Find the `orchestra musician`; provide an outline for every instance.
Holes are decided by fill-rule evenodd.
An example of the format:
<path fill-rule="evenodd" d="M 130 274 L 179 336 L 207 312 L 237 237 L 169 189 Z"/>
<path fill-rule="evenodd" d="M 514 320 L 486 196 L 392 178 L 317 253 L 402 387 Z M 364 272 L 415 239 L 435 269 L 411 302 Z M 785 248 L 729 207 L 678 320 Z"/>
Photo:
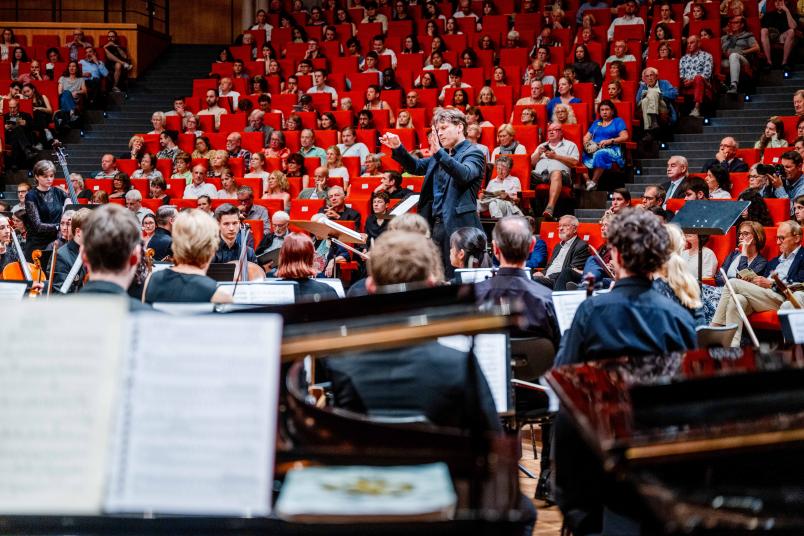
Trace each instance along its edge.
<path fill-rule="evenodd" d="M 11 233 L 14 232 L 11 223 L 7 217 L 0 215 L 0 272 L 6 265 L 19 260 L 17 254 L 16 250 L 11 243 Z"/>
<path fill-rule="evenodd" d="M 35 179 L 36 186 L 27 193 L 25 199 L 25 211 L 24 222 L 27 234 L 27 238 L 25 246 L 25 256 L 30 260 L 33 250 L 38 249 L 43 250 L 57 238 L 63 207 L 68 195 L 60 188 L 54 188 L 53 183 L 56 170 L 54 163 L 46 160 L 40 160 L 34 166 L 32 171 Z"/>
<path fill-rule="evenodd" d="M 589 298 L 578 306 L 571 328 L 563 335 L 554 366 L 560 366 L 627 355 L 632 356 L 665 354 L 695 348 L 697 340 L 693 317 L 678 304 L 652 288 L 650 275 L 660 269 L 670 256 L 668 233 L 658 217 L 644 210 L 628 209 L 615 216 L 609 223 L 607 235 L 616 282 L 610 292 Z M 605 521 L 608 534 L 640 534 L 638 502 L 623 485 L 603 473 L 599 460 L 576 431 L 565 409 L 561 407 L 554 426 L 555 496 L 567 523 L 575 535 L 600 532 Z"/>
<path fill-rule="evenodd" d="M 113 204 L 106 204 L 94 210 L 83 226 L 81 255 L 89 275 L 89 280 L 78 294 L 118 295 L 127 297 L 130 311 L 148 311 L 153 309 L 128 295 L 127 290 L 133 281 L 142 256 L 141 228 L 135 215 L 124 207 Z"/>
<path fill-rule="evenodd" d="M 279 267 L 276 273 L 277 278 L 296 282 L 295 288 L 296 302 L 312 301 L 317 302 L 324 300 L 338 299 L 337 292 L 328 284 L 313 279 L 317 273 L 314 263 L 315 248 L 312 240 L 309 236 L 299 233 L 290 233 L 284 236 L 279 255 Z"/>
<path fill-rule="evenodd" d="M 71 219 L 75 212 L 74 210 L 66 210 L 61 216 L 59 227 L 56 239 L 47 246 L 46 250 L 52 250 L 57 246 L 60 248 L 64 246 L 71 238 Z"/>
<path fill-rule="evenodd" d="M 234 205 L 227 203 L 218 207 L 215 211 L 215 217 L 219 223 L 220 238 L 219 245 L 215 254 L 212 262 L 217 263 L 225 263 L 239 260 L 240 256 L 240 247 L 241 211 Z M 252 245 L 248 245 L 247 250 L 247 261 L 256 263 L 257 261 Z M 249 244 L 251 244 L 251 236 L 249 236 Z"/>
<path fill-rule="evenodd" d="M 169 268 L 155 272 L 146 280 L 143 301 L 150 304 L 160 302 L 175 303 L 179 302 L 188 303 L 231 303 L 233 297 L 217 287 L 216 281 L 206 275 L 207 270 L 218 248 L 220 232 L 216 221 L 198 209 L 189 209 L 177 215 L 173 224 L 172 237 L 173 258 L 176 265 Z"/>
<path fill-rule="evenodd" d="M 58 248 L 53 278 L 53 287 L 57 292 L 61 288 L 80 255 L 80 251 L 83 241 L 83 227 L 92 213 L 91 209 L 83 208 L 73 213 L 70 223 L 69 241 L 62 247 Z M 84 276 L 87 272 L 86 267 L 82 266 L 75 276 L 73 281 L 68 288 L 67 293 L 73 293 L 79 291 L 83 285 Z"/>

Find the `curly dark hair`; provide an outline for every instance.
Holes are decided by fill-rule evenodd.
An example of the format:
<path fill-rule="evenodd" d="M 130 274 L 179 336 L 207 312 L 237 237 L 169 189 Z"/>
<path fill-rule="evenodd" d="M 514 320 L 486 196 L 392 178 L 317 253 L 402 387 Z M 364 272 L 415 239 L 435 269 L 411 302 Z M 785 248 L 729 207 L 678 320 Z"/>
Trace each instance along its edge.
<path fill-rule="evenodd" d="M 612 219 L 609 224 L 607 235 L 608 243 L 619 252 L 621 265 L 626 270 L 635 275 L 645 277 L 656 271 L 666 262 L 670 255 L 669 246 L 670 238 L 668 233 L 661 221 L 657 216 L 647 211 L 635 209 L 626 209 Z"/>
<path fill-rule="evenodd" d="M 774 223 L 764 199 L 760 192 L 756 189 L 752 188 L 748 188 L 739 195 L 738 200 L 749 201 L 751 203 L 747 210 L 747 217 L 741 217 L 739 222 L 746 221 L 755 221 L 766 227 L 774 226 Z"/>

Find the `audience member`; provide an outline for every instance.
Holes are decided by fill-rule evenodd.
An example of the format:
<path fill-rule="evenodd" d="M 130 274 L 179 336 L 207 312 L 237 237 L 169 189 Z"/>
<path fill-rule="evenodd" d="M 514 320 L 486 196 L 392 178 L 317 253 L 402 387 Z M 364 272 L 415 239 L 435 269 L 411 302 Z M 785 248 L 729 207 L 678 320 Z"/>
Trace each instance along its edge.
<path fill-rule="evenodd" d="M 582 275 L 581 271 L 589 255 L 588 243 L 577 236 L 579 222 L 575 216 L 565 215 L 560 218 L 558 224 L 558 234 L 560 241 L 553 250 L 551 257 L 544 275 L 536 276 L 534 280 L 554 290 L 562 291 L 567 289 L 567 283 L 571 282 L 578 283 L 581 279 Z"/>
<path fill-rule="evenodd" d="M 729 136 L 722 139 L 719 146 L 719 151 L 715 154 L 714 158 L 706 162 L 702 167 L 702 172 L 706 172 L 710 168 L 719 164 L 730 172 L 748 172 L 748 166 L 744 161 L 737 156 L 737 150 L 739 145 L 735 138 Z"/>
<path fill-rule="evenodd" d="M 694 104 L 693 109 L 688 113 L 692 117 L 701 117 L 701 107 L 705 100 L 711 100 L 713 93 L 711 82 L 713 71 L 713 56 L 700 48 L 700 37 L 693 35 L 688 38 L 686 53 L 680 60 L 679 67 L 679 73 L 681 81 L 681 92 L 686 95 L 692 95 Z"/>

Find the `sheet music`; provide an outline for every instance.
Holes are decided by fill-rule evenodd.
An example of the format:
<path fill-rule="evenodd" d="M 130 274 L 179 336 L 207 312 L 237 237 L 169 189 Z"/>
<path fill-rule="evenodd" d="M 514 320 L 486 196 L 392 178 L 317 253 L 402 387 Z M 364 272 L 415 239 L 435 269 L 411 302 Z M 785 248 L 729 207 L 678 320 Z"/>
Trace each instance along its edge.
<path fill-rule="evenodd" d="M 493 277 L 495 271 L 491 268 L 466 268 L 464 269 L 456 269 L 454 273 L 458 274 L 461 282 L 466 284 L 471 283 L 479 283 Z"/>
<path fill-rule="evenodd" d="M 508 350 L 508 340 L 506 334 L 493 334 L 479 334 L 474 337 L 474 351 L 479 364 L 489 386 L 498 413 L 508 412 L 510 360 Z M 460 335 L 439 338 L 438 342 L 443 345 L 466 353 L 471 349 L 472 337 Z"/>
<path fill-rule="evenodd" d="M 235 304 L 264 305 L 278 305 L 295 303 L 295 292 L 296 282 L 288 281 L 271 280 L 270 281 L 241 282 L 236 285 L 233 283 L 219 283 L 217 286 L 226 292 L 230 295 L 235 292 L 233 299 Z"/>
<path fill-rule="evenodd" d="M 408 212 L 412 208 L 417 205 L 419 201 L 420 195 L 416 194 L 409 196 L 398 204 L 390 213 L 393 216 L 399 216 Z"/>
<path fill-rule="evenodd" d="M 337 278 L 316 278 L 315 280 L 326 284 L 333 288 L 336 292 L 339 298 L 345 298 L 345 291 L 343 286 L 343 282 Z"/>
<path fill-rule="evenodd" d="M 586 298 L 586 292 L 582 290 L 580 291 L 557 291 L 552 293 L 553 301 L 556 312 L 558 324 L 562 335 L 571 327 L 577 309 Z"/>
<path fill-rule="evenodd" d="M 21 302 L 27 289 L 27 283 L 20 281 L 0 281 L 0 302 Z"/>
<path fill-rule="evenodd" d="M 157 311 L 176 316 L 184 316 L 208 314 L 213 313 L 215 310 L 216 304 L 208 302 L 202 303 L 180 303 L 158 302 L 152 304 L 153 309 Z"/>
<path fill-rule="evenodd" d="M 323 224 L 334 230 L 351 237 L 361 243 L 364 242 L 363 236 L 358 232 L 342 225 L 330 219 L 323 214 L 316 214 L 311 219 L 311 221 Z"/>
<path fill-rule="evenodd" d="M 108 444 L 119 383 L 119 369 L 125 342 L 127 302 L 116 297 L 100 298 L 78 296 L 70 299 L 21 303 L 0 324 L 0 336 L 4 341 L 0 361 L 0 511 L 6 514 L 69 514 L 98 515 L 101 511 L 107 463 Z M 31 336 L 30 326 L 40 326 L 41 336 Z"/>
<path fill-rule="evenodd" d="M 218 515 L 267 515 L 270 511 L 280 368 L 281 317 L 277 315 L 233 315 L 191 318 L 144 314 L 132 321 L 132 347 L 125 368 L 125 387 L 117 431 L 115 457 L 107 506 L 109 512 L 141 512 Z"/>
<path fill-rule="evenodd" d="M 804 309 L 782 309 L 777 312 L 782 325 L 782 329 L 786 338 L 791 339 L 791 342 L 798 344 L 804 343 Z M 789 326 L 785 326 L 785 319 Z"/>

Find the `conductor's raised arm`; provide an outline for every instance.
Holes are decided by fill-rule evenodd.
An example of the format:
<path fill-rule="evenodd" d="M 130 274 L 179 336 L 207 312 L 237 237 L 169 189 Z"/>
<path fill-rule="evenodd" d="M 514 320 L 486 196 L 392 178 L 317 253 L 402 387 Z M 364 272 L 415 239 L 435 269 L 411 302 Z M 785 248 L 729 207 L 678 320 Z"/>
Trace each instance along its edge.
<path fill-rule="evenodd" d="M 381 144 L 392 150 L 392 158 L 400 164 L 406 172 L 415 175 L 425 175 L 431 158 L 416 158 L 410 154 L 401 142 L 399 136 L 393 133 L 387 132 L 380 139 Z"/>

